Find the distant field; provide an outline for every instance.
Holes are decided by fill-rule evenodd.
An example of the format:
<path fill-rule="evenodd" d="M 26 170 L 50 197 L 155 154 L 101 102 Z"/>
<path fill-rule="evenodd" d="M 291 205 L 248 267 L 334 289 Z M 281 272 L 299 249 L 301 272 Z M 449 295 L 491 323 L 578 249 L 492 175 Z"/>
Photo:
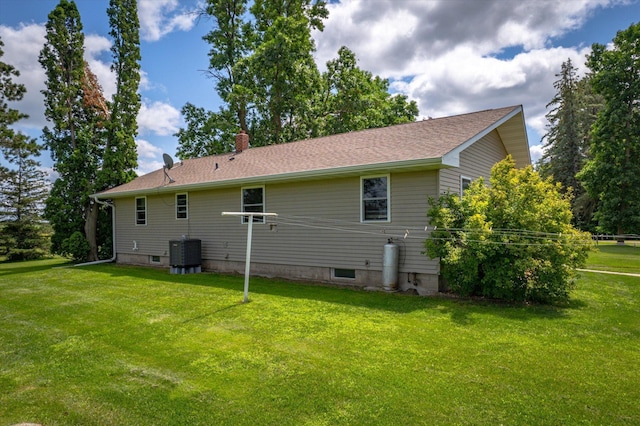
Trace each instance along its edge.
<path fill-rule="evenodd" d="M 588 269 L 596 269 L 610 271 L 632 273 L 640 273 L 640 241 L 628 241 L 623 245 L 618 245 L 614 242 L 599 242 L 595 251 L 590 254 L 587 266 Z"/>

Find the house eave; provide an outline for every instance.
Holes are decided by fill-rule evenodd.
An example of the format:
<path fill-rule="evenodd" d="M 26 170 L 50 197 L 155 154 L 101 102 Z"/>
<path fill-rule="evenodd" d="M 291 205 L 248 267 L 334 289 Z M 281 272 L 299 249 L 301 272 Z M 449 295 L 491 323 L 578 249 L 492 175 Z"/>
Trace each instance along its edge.
<path fill-rule="evenodd" d="M 460 153 L 490 133 L 495 130 L 500 133 L 508 153 L 514 158 L 517 167 L 524 167 L 531 164 L 531 160 L 528 141 L 524 119 L 524 114 L 522 106 L 518 106 L 509 113 L 468 140 L 443 156 L 443 162 L 453 167 L 459 167 Z M 518 129 L 522 131 L 521 138 L 513 139 L 504 137 L 501 133 L 502 128 L 509 125 L 509 123 L 517 123 Z"/>
<path fill-rule="evenodd" d="M 91 195 L 91 197 L 105 200 L 110 199 L 123 198 L 153 194 L 170 193 L 181 191 L 194 191 L 243 186 L 257 184 L 278 183 L 296 181 L 304 181 L 343 177 L 366 174 L 393 172 L 405 172 L 419 170 L 431 170 L 443 168 L 456 167 L 455 161 L 448 157 L 408 160 L 343 167 L 328 169 L 323 169 L 268 175 L 262 175 L 216 181 L 210 181 L 187 184 L 182 185 L 176 182 L 156 187 L 109 193 L 99 193 Z"/>

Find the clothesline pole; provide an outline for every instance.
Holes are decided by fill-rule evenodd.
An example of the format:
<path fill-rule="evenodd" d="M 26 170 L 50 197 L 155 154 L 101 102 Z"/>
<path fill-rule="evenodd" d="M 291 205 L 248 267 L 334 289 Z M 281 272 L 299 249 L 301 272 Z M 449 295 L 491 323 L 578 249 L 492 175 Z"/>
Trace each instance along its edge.
<path fill-rule="evenodd" d="M 254 216 L 264 217 L 265 216 L 277 216 L 277 213 L 266 213 L 244 212 L 222 212 L 222 216 L 239 216 L 248 217 L 247 241 L 246 246 L 245 266 L 244 287 L 244 294 L 243 303 L 247 303 L 248 301 L 249 280 L 250 274 L 251 249 L 252 245 L 252 233 L 254 218 Z"/>

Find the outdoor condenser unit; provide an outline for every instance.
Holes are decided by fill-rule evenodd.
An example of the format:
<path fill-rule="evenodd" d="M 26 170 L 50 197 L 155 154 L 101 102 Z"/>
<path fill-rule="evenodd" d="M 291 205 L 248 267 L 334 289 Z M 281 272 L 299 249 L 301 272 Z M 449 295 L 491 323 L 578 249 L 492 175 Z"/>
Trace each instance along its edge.
<path fill-rule="evenodd" d="M 170 251 L 169 250 L 170 258 L 170 266 L 173 268 L 188 268 L 202 265 L 201 264 L 201 239 L 183 239 L 177 240 L 169 241 Z"/>

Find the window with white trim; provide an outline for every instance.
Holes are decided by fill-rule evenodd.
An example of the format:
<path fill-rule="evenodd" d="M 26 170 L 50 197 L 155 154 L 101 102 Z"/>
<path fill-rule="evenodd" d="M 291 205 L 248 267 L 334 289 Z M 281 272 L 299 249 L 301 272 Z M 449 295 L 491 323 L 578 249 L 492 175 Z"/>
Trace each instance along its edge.
<path fill-rule="evenodd" d="M 389 221 L 389 176 L 366 177 L 361 178 L 361 222 L 374 221 Z"/>
<path fill-rule="evenodd" d="M 460 179 L 460 195 L 462 196 L 471 183 L 472 181 L 472 179 L 468 177 L 464 176 L 461 176 Z"/>
<path fill-rule="evenodd" d="M 264 186 L 259 187 L 252 187 L 242 188 L 242 212 L 265 213 L 265 207 Z M 260 216 L 254 216 L 253 221 L 255 223 L 264 223 L 265 221 L 264 217 Z M 242 216 L 242 223 L 248 223 L 248 216 Z"/>
<path fill-rule="evenodd" d="M 135 197 L 135 215 L 136 225 L 147 225 L 147 212 L 146 197 Z"/>
<path fill-rule="evenodd" d="M 181 194 L 176 194 L 175 204 L 176 208 L 176 219 L 188 219 L 188 193 L 183 193 Z"/>

